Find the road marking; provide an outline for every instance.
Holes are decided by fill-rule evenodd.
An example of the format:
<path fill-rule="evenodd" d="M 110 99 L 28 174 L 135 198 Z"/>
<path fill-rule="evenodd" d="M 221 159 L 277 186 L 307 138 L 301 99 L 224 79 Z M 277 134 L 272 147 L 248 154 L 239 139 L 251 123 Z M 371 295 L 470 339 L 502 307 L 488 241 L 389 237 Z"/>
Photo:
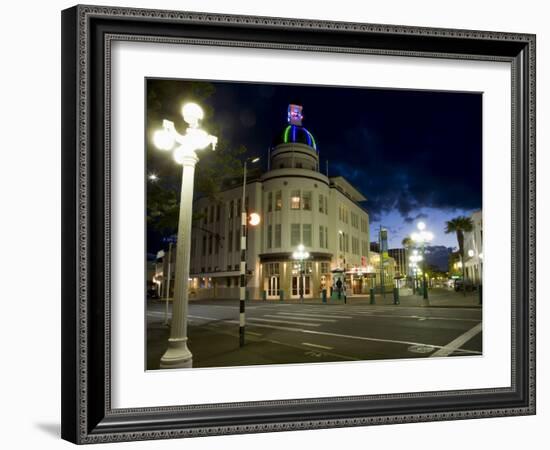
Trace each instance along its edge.
<path fill-rule="evenodd" d="M 328 336 L 358 340 L 378 342 L 383 342 L 399 344 L 410 346 L 415 345 L 419 345 L 430 346 L 436 348 L 441 349 L 445 346 L 440 346 L 431 344 L 394 340 L 383 339 L 379 338 L 372 338 L 360 336 L 348 335 L 304 329 L 272 325 L 260 323 L 251 323 L 252 326 L 288 331 L 310 334 L 314 334 Z M 191 315 L 188 317 L 212 321 L 222 321 L 227 323 L 238 324 L 239 320 L 223 319 Z M 481 354 L 481 352 L 473 350 L 461 349 L 457 349 L 455 350 L 470 354 Z M 319 324 L 302 324 L 308 326 L 319 326 Z M 298 323 L 295 322 L 287 322 L 294 325 Z"/>
<path fill-rule="evenodd" d="M 281 317 L 283 313 L 279 313 L 276 315 L 265 314 L 261 317 L 268 317 L 281 319 L 302 320 L 307 321 L 328 322 L 332 322 L 332 323 L 336 322 L 336 320 L 330 319 L 322 319 L 314 317 L 305 317 L 301 315 L 297 315 L 289 313 L 286 314 Z"/>
<path fill-rule="evenodd" d="M 255 318 L 251 318 L 247 320 L 250 322 L 260 321 L 262 322 L 277 323 L 289 324 L 301 326 L 311 326 L 318 327 L 321 325 L 317 323 L 315 323 L 295 322 L 291 321 L 279 320 L 267 319 Z"/>
<path fill-rule="evenodd" d="M 261 336 L 264 334 L 255 332 L 249 331 L 247 329 L 246 334 L 248 334 L 257 336 Z"/>
<path fill-rule="evenodd" d="M 339 319 L 350 319 L 354 318 L 352 316 L 334 315 L 313 314 L 311 313 L 291 313 L 281 312 L 276 314 L 281 315 L 289 315 L 296 316 L 317 317 L 324 318 Z"/>
<path fill-rule="evenodd" d="M 303 342 L 302 345 L 307 346 L 324 349 L 327 350 L 332 350 L 335 348 L 333 347 L 325 346 L 317 344 L 307 343 L 308 342 Z"/>
<path fill-rule="evenodd" d="M 482 323 L 478 323 L 478 324 L 454 340 L 431 355 L 431 357 L 439 357 L 448 356 L 458 349 L 468 341 L 478 334 L 482 331 Z M 462 348 L 461 351 L 465 351 Z"/>
<path fill-rule="evenodd" d="M 254 323 L 253 326 L 275 329 L 285 331 L 290 331 L 311 334 L 336 337 L 357 340 L 392 343 L 410 346 L 416 345 L 419 346 L 430 346 L 436 348 L 444 348 L 441 346 L 422 343 L 376 338 L 372 338 L 360 336 L 349 335 L 311 330 L 279 326 L 264 324 L 258 324 Z M 460 351 L 470 354 L 481 354 L 481 352 L 472 350 L 460 349 Z M 230 321 L 233 322 L 237 321 Z"/>

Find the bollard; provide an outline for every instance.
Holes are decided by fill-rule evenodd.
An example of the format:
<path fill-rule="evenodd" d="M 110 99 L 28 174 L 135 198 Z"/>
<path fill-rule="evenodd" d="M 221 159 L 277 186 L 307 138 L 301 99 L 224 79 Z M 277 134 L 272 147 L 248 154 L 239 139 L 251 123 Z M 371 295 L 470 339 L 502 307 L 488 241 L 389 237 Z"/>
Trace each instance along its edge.
<path fill-rule="evenodd" d="M 267 291 L 263 290 L 262 293 L 262 300 L 265 301 L 267 300 Z"/>
<path fill-rule="evenodd" d="M 283 302 L 284 300 L 284 292 L 283 290 L 279 290 L 279 298 L 280 302 Z"/>
<path fill-rule="evenodd" d="M 322 303 L 327 303 L 327 290 L 325 289 L 323 289 L 321 293 L 322 293 Z"/>
<path fill-rule="evenodd" d="M 374 288 L 370 288 L 370 305 L 375 304 L 375 297 Z"/>
<path fill-rule="evenodd" d="M 399 288 L 395 287 L 393 289 L 393 293 L 394 305 L 398 305 L 400 304 L 399 297 Z"/>

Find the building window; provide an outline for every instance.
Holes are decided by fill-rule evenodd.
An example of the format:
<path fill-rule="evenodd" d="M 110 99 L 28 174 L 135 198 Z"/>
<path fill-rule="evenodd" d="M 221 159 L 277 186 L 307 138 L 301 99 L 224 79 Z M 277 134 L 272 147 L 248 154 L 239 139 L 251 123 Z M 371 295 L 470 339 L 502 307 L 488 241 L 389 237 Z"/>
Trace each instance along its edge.
<path fill-rule="evenodd" d="M 320 213 L 324 213 L 324 196 L 321 194 L 319 194 L 319 211 Z"/>
<path fill-rule="evenodd" d="M 366 241 L 361 241 L 361 255 L 366 257 L 367 255 L 368 257 L 368 242 Z"/>
<path fill-rule="evenodd" d="M 270 249 L 272 248 L 272 226 L 270 223 L 267 228 L 267 248 Z"/>
<path fill-rule="evenodd" d="M 325 248 L 329 249 L 328 248 L 328 227 L 325 227 Z"/>
<path fill-rule="evenodd" d="M 207 224 L 208 216 L 208 208 L 204 208 L 203 215 L 204 215 L 203 220 L 203 225 L 206 225 Z"/>
<path fill-rule="evenodd" d="M 276 248 L 280 248 L 281 246 L 281 224 L 276 224 L 275 227 L 275 238 L 274 247 Z"/>
<path fill-rule="evenodd" d="M 349 235 L 345 233 L 344 234 L 344 250 L 345 252 L 349 252 Z"/>
<path fill-rule="evenodd" d="M 211 205 L 210 210 L 209 220 L 211 224 L 214 220 L 214 205 Z"/>
<path fill-rule="evenodd" d="M 220 235 L 217 234 L 215 238 L 215 254 L 219 254 L 220 244 Z"/>
<path fill-rule="evenodd" d="M 304 191 L 302 194 L 302 198 L 303 210 L 311 210 L 311 206 L 312 192 L 310 191 Z"/>
<path fill-rule="evenodd" d="M 265 269 L 265 275 L 268 276 L 274 276 L 279 275 L 279 263 L 267 263 L 264 265 Z"/>
<path fill-rule="evenodd" d="M 271 192 L 269 192 L 267 198 L 267 211 L 270 212 L 272 211 L 273 193 Z"/>
<path fill-rule="evenodd" d="M 235 230 L 235 251 L 236 251 L 240 250 L 241 246 L 240 239 L 240 232 L 239 230 Z"/>
<path fill-rule="evenodd" d="M 242 206 L 241 199 L 239 199 L 237 200 L 236 217 L 239 217 L 242 211 Z"/>
<path fill-rule="evenodd" d="M 355 237 L 352 237 L 352 253 L 358 255 L 359 255 L 359 239 Z"/>
<path fill-rule="evenodd" d="M 340 233 L 338 234 L 339 238 L 339 249 L 340 251 L 344 251 L 344 237 L 342 233 Z"/>
<path fill-rule="evenodd" d="M 221 211 L 221 205 L 218 203 L 216 207 L 216 222 L 218 222 L 220 221 Z"/>
<path fill-rule="evenodd" d="M 359 223 L 358 222 L 358 215 L 352 212 L 351 213 L 351 223 L 352 227 L 357 228 L 358 228 Z"/>
<path fill-rule="evenodd" d="M 294 190 L 292 191 L 291 192 L 291 209 L 297 210 L 295 209 L 300 209 L 300 191 L 298 190 Z"/>
<path fill-rule="evenodd" d="M 325 241 L 324 234 L 324 226 L 320 225 L 319 228 L 319 247 L 324 248 Z"/>
<path fill-rule="evenodd" d="M 320 269 L 321 274 L 325 274 L 325 275 L 330 273 L 330 264 L 327 262 L 321 262 Z"/>
<path fill-rule="evenodd" d="M 303 242 L 302 242 L 304 246 L 311 247 L 312 245 L 312 225 L 310 224 L 303 224 Z"/>
<path fill-rule="evenodd" d="M 228 251 L 230 254 L 233 250 L 233 231 L 230 229 L 228 233 Z"/>
<path fill-rule="evenodd" d="M 205 256 L 206 254 L 206 247 L 207 239 L 206 235 L 203 235 L 202 240 L 202 256 Z"/>
<path fill-rule="evenodd" d="M 208 251 L 209 255 L 211 255 L 213 250 L 213 237 L 211 233 L 209 237 L 208 247 Z"/>
<path fill-rule="evenodd" d="M 232 199 L 229 204 L 229 212 L 228 217 L 231 218 L 233 217 L 234 213 L 234 202 Z"/>
<path fill-rule="evenodd" d="M 325 214 L 329 215 L 328 214 L 328 197 L 324 196 L 325 210 Z"/>
<path fill-rule="evenodd" d="M 296 223 L 292 224 L 291 225 L 291 246 L 296 246 L 300 244 L 300 237 L 301 233 L 300 224 L 294 224 Z"/>
<path fill-rule="evenodd" d="M 280 211 L 282 208 L 282 191 L 278 190 L 280 191 L 276 191 L 275 196 L 275 209 L 276 211 Z"/>

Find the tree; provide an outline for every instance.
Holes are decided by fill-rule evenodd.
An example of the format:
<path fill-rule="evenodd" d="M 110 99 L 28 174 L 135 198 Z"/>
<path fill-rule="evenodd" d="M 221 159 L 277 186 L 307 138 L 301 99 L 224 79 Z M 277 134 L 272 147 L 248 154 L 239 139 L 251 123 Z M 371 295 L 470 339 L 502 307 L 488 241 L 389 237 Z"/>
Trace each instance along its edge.
<path fill-rule="evenodd" d="M 464 295 L 466 294 L 465 277 L 464 252 L 464 233 L 473 231 L 473 222 L 470 217 L 463 216 L 459 216 L 446 222 L 446 226 L 445 233 L 456 233 L 458 245 L 462 268 L 462 279 L 463 291 Z"/>
<path fill-rule="evenodd" d="M 147 218 L 148 226 L 163 234 L 174 233 L 177 227 L 179 212 L 179 199 L 182 173 L 180 165 L 174 163 L 171 152 L 160 152 L 152 142 L 153 133 L 161 127 L 163 119 L 168 119 L 174 122 L 176 129 L 182 132 L 188 127 L 181 114 L 181 107 L 186 102 L 198 102 L 204 110 L 205 116 L 200 125 L 218 138 L 217 151 L 210 151 L 199 154 L 200 162 L 197 166 L 195 175 L 194 188 L 196 195 L 207 196 L 216 202 L 220 191 L 242 182 L 243 158 L 247 151 L 246 147 L 242 145 L 233 146 L 224 138 L 221 128 L 214 118 L 214 110 L 207 100 L 215 94 L 215 86 L 211 83 L 190 81 L 149 79 L 147 83 L 147 123 L 146 127 L 147 171 L 158 175 L 158 181 L 147 183 Z M 200 219 L 201 213 L 195 212 L 193 218 Z"/>

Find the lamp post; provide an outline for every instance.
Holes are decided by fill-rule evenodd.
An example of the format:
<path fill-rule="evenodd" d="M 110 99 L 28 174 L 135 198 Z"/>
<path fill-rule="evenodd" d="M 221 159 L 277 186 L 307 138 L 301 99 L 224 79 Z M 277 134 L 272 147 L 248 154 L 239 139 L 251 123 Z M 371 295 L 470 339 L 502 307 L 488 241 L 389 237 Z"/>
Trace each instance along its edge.
<path fill-rule="evenodd" d="M 190 249 L 190 239 L 191 233 L 193 189 L 195 166 L 199 159 L 195 152 L 211 145 L 214 151 L 217 143 L 217 137 L 210 135 L 199 127 L 199 122 L 203 119 L 204 115 L 202 108 L 194 103 L 187 103 L 182 108 L 182 113 L 184 120 L 188 125 L 185 134 L 179 134 L 175 129 L 173 121 L 164 120 L 162 129 L 155 132 L 153 136 L 154 143 L 160 150 L 169 151 L 174 149 L 173 154 L 174 160 L 182 166 L 182 177 L 176 255 L 175 285 L 174 290 L 172 323 L 168 347 L 161 359 L 160 368 L 175 368 L 192 367 L 192 354 L 187 345 L 188 293 Z"/>
<path fill-rule="evenodd" d="M 171 274 L 172 247 L 173 244 L 171 240 L 169 243 L 168 255 L 167 270 L 167 277 L 165 293 L 165 318 L 164 325 L 167 326 L 169 325 L 169 298 L 170 294 Z"/>
<path fill-rule="evenodd" d="M 425 245 L 433 240 L 433 234 L 426 230 L 426 226 L 424 222 L 418 222 L 417 227 L 419 231 L 411 234 L 411 239 L 415 242 L 421 246 L 422 266 L 422 275 L 423 295 L 423 299 L 422 306 L 429 306 L 428 293 L 426 276 L 425 265 Z"/>
<path fill-rule="evenodd" d="M 241 255 L 240 266 L 240 294 L 239 335 L 239 346 L 242 347 L 245 343 L 245 328 L 246 324 L 245 313 L 246 287 L 246 241 L 248 220 L 245 202 L 246 202 L 247 162 L 255 163 L 259 161 L 260 157 L 250 157 L 245 160 L 243 166 L 243 182 L 241 208 L 241 234 L 240 251 Z M 254 226 L 259 224 L 260 218 L 258 214 L 254 213 L 254 221 L 250 216 L 250 224 Z"/>
<path fill-rule="evenodd" d="M 413 286 L 413 294 L 415 294 L 417 289 L 416 285 L 417 283 L 418 263 L 423 260 L 422 256 L 418 254 L 418 250 L 414 249 L 416 250 L 413 250 L 413 255 L 409 256 L 410 266 L 412 268 L 414 277 Z"/>
<path fill-rule="evenodd" d="M 295 260 L 299 261 L 299 270 L 301 282 L 298 287 L 299 289 L 300 302 L 303 302 L 305 285 L 305 274 L 303 266 L 303 261 L 309 258 L 310 254 L 307 252 L 301 243 L 298 247 L 297 251 L 294 251 L 292 256 Z"/>

